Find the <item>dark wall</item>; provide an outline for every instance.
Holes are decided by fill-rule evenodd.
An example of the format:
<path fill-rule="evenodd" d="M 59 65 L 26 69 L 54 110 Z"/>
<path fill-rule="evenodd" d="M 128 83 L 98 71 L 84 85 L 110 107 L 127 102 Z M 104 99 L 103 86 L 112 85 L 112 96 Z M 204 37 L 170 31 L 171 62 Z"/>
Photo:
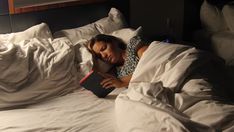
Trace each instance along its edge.
<path fill-rule="evenodd" d="M 153 39 L 156 39 L 161 37 L 162 35 L 162 38 L 168 37 L 177 40 L 191 40 L 192 33 L 199 28 L 200 28 L 200 19 L 199 15 L 200 11 L 200 7 L 203 0 L 146 0 L 148 1 L 140 0 L 130 0 L 130 22 L 133 27 L 135 27 L 142 26 L 144 31 L 145 36 L 147 36 Z"/>
<path fill-rule="evenodd" d="M 187 41 L 191 41 L 192 40 L 193 32 L 201 28 L 200 19 L 200 8 L 203 1 L 204 0 L 185 0 L 184 6 L 185 4 L 184 11 L 184 26 L 183 35 L 183 39 Z"/>
<path fill-rule="evenodd" d="M 8 8 L 8 0 L 0 0 L 0 33 L 4 33 L 11 32 L 11 30 L 10 17 L 8 11 L 9 13 Z"/>
<path fill-rule="evenodd" d="M 181 39 L 182 38 L 183 28 L 183 20 L 184 14 L 183 16 L 184 6 L 184 0 L 146 0 L 148 1 L 142 0 L 130 0 L 130 22 L 133 27 L 135 27 L 142 26 L 144 31 L 145 36 L 147 36 L 150 38 L 154 39 L 160 36 L 168 35 L 169 36 L 177 39 Z"/>
<path fill-rule="evenodd" d="M 110 7 L 107 6 L 102 4 L 98 4 L 93 5 L 86 5 L 78 7 L 70 7 L 55 9 L 53 9 L 42 11 L 30 13 L 11 15 L 12 25 L 12 30 L 13 32 L 20 31 L 32 26 L 33 25 L 43 22 L 47 23 L 49 25 L 52 32 L 57 31 L 62 29 L 73 28 L 80 26 L 82 26 L 86 24 L 94 21 L 98 19 L 106 16 L 110 8 Z"/>
<path fill-rule="evenodd" d="M 8 12 L 8 1 L 6 0 L 1 0 L 0 3 L 0 15 L 3 15 L 8 14 L 9 10 Z"/>
<path fill-rule="evenodd" d="M 83 5 L 81 6 L 74 6 L 47 10 L 35 12 L 26 13 L 9 15 L 8 6 L 7 0 L 0 0 L 0 5 L 3 7 L 0 7 L 0 33 L 6 33 L 22 31 L 34 25 L 44 22 L 48 24 L 52 32 L 54 32 L 62 29 L 66 29 L 78 27 L 95 21 L 99 19 L 107 16 L 109 11 L 111 7 L 115 7 L 118 8 L 128 19 L 128 4 L 129 4 L 127 0 L 110 0 L 107 2 Z"/>
<path fill-rule="evenodd" d="M 94 4 L 79 6 L 61 8 L 55 9 L 51 9 L 42 11 L 26 13 L 9 15 L 8 11 L 5 11 L 0 17 L 0 33 L 3 33 L 16 32 L 24 30 L 32 26 L 40 23 L 43 22 L 47 23 L 52 31 L 53 32 L 61 29 L 72 28 L 84 25 L 85 24 L 92 22 L 100 18 L 107 16 L 108 12 L 110 9 L 109 3 L 102 3 L 98 4 Z M 4 8 L 9 7 L 7 6 L 9 5 L 5 4 Z M 8 1 L 6 0 L 0 0 L 3 1 Z"/>

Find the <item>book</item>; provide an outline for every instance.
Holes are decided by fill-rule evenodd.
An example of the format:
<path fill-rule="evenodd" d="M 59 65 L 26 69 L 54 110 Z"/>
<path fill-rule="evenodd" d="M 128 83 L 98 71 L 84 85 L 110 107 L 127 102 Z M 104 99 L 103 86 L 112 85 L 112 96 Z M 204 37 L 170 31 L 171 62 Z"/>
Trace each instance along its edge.
<path fill-rule="evenodd" d="M 79 83 L 81 83 L 79 84 L 85 88 L 85 89 L 89 90 L 98 97 L 100 98 L 104 98 L 105 97 L 116 88 L 111 88 L 105 89 L 107 88 L 102 87 L 102 85 L 100 84 L 103 79 L 105 79 L 102 75 L 97 72 L 93 70 L 89 72 L 85 77 L 81 79 Z"/>

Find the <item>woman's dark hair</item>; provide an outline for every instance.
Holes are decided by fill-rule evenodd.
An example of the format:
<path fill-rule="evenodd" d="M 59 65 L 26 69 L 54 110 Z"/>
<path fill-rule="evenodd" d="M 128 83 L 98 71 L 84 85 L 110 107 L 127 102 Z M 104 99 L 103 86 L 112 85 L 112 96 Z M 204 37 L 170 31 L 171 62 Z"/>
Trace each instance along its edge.
<path fill-rule="evenodd" d="M 89 49 L 92 50 L 93 46 L 95 43 L 96 42 L 103 42 L 113 44 L 115 44 L 120 48 L 124 50 L 126 49 L 126 45 L 123 41 L 123 40 L 114 36 L 103 34 L 99 34 L 97 35 L 90 40 L 89 45 Z"/>

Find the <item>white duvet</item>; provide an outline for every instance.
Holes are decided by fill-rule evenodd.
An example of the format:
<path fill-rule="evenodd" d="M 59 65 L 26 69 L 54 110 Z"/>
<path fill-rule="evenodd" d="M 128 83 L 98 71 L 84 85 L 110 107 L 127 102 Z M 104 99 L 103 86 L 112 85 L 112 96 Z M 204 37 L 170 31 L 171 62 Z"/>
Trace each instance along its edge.
<path fill-rule="evenodd" d="M 20 106 L 39 102 L 43 100 L 57 96 L 63 95 L 68 93 L 79 87 L 78 81 L 80 76 L 82 76 L 86 71 L 90 70 L 92 63 L 87 61 L 83 61 L 82 55 L 86 55 L 81 52 L 88 50 L 80 45 L 72 45 L 70 41 L 66 38 L 60 38 L 52 40 L 51 38 L 46 38 L 34 37 L 15 43 L 7 41 L 3 41 L 0 45 L 0 109 Z M 86 60 L 93 58 L 89 55 L 86 56 Z"/>
<path fill-rule="evenodd" d="M 115 110 L 118 132 L 155 132 L 168 131 L 172 132 L 191 131 L 195 132 L 222 131 L 234 131 L 234 105 L 229 104 L 218 100 L 218 93 L 222 93 L 222 89 L 232 89 L 223 82 L 224 78 L 219 76 L 222 72 L 219 67 L 220 60 L 205 52 L 199 51 L 197 49 L 186 46 L 174 44 L 172 45 L 156 41 L 151 44 L 140 60 L 134 73 L 127 91 L 120 94 L 115 101 Z"/>

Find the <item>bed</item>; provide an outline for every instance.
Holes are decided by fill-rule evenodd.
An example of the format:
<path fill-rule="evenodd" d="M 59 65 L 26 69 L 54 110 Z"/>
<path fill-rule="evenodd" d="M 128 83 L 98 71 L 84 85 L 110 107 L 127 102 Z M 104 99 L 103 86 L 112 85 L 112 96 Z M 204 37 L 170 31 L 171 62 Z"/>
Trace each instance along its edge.
<path fill-rule="evenodd" d="M 78 89 L 72 93 L 50 100 L 34 105 L 28 106 L 30 107 L 3 111 L 0 112 L 1 118 L 0 131 L 5 132 L 45 132 L 49 131 L 58 132 L 63 132 L 67 131 L 72 132 L 109 132 L 115 130 L 115 126 L 113 122 L 115 122 L 114 113 L 114 101 L 116 97 L 120 91 L 117 90 L 112 92 L 107 98 L 103 99 L 99 99 L 90 92 L 86 90 L 82 89 Z"/>
<path fill-rule="evenodd" d="M 128 43 L 133 36 L 142 35 L 142 28 L 133 29 L 128 27 L 122 13 L 117 8 L 110 8 L 109 12 L 102 18 L 79 27 L 62 29 L 55 32 L 51 31 L 49 23 L 41 23 L 33 26 L 23 31 L 5 34 L 0 34 L 1 75 L 0 76 L 0 131 L 5 132 L 32 132 L 51 131 L 62 132 L 66 131 L 75 132 L 132 132 L 179 131 L 225 131 L 229 132 L 234 131 L 234 104 L 225 98 L 228 89 L 231 93 L 231 88 L 225 81 L 222 70 L 222 60 L 212 55 L 192 47 L 178 44 L 173 44 L 157 41 L 151 42 L 149 47 L 142 57 L 134 73 L 128 88 L 116 89 L 105 98 L 98 98 L 90 92 L 80 87 L 79 80 L 87 74 L 92 69 L 93 63 L 93 57 L 86 47 L 88 40 L 95 35 L 102 33 L 113 35 L 121 38 L 124 42 Z M 100 71 L 106 72 L 112 67 L 100 60 L 96 60 Z M 215 95 L 222 92 L 222 96 Z"/>

